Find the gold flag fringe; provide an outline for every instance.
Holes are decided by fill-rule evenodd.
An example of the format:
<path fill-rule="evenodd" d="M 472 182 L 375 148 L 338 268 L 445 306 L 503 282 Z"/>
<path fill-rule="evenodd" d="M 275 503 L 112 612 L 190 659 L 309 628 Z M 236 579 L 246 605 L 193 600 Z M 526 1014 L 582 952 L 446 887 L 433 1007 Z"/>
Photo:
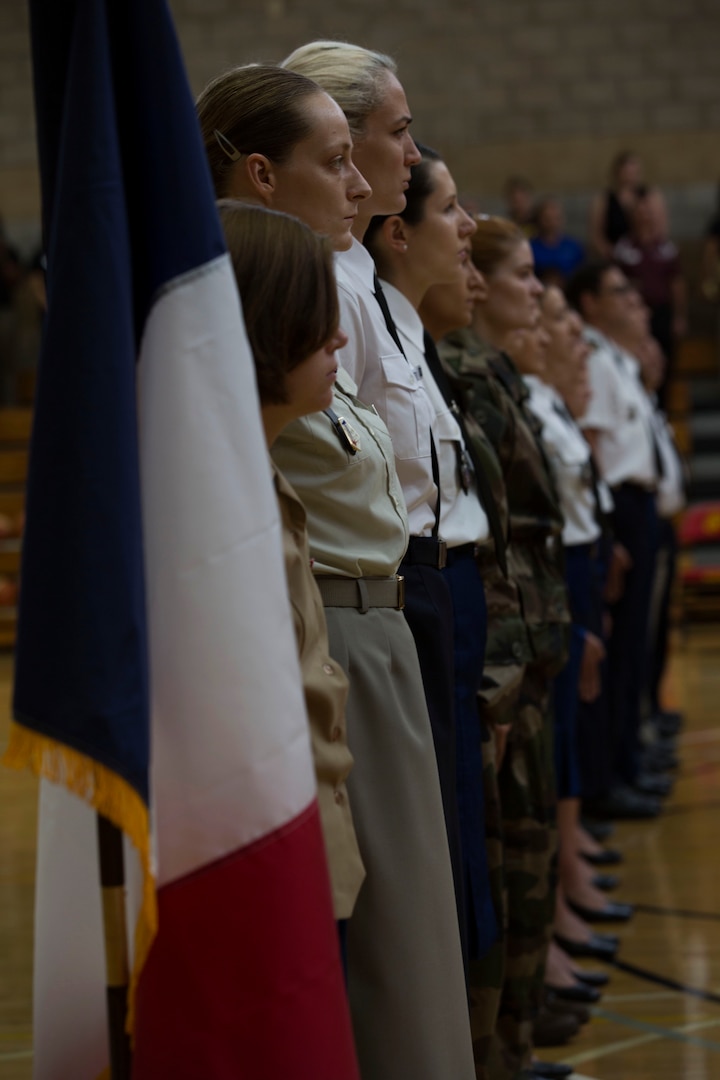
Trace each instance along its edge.
<path fill-rule="evenodd" d="M 158 918 L 155 878 L 151 868 L 151 850 L 148 808 L 135 790 L 114 771 L 93 759 L 58 741 L 12 720 L 8 747 L 1 762 L 6 766 L 15 769 L 29 769 L 38 777 L 62 785 L 107 818 L 127 835 L 139 854 L 143 875 L 143 896 L 134 936 L 134 958 L 128 995 L 127 1031 L 133 1035 L 135 995 L 140 974 L 157 931 Z"/>

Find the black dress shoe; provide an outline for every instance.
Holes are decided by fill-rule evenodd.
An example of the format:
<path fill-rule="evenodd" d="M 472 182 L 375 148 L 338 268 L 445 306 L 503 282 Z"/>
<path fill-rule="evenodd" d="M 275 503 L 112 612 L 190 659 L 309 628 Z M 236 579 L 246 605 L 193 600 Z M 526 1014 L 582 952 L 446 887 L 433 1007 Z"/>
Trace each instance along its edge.
<path fill-rule="evenodd" d="M 641 772 L 636 778 L 632 788 L 644 796 L 648 795 L 663 798 L 667 797 L 671 792 L 673 785 L 672 777 L 662 774 Z"/>
<path fill-rule="evenodd" d="M 600 991 L 586 984 L 578 983 L 574 986 L 564 987 L 554 986 L 550 984 L 546 983 L 546 989 L 549 990 L 556 999 L 563 1003 L 577 1002 L 586 1006 L 597 1004 L 601 997 Z"/>
<path fill-rule="evenodd" d="M 575 1018 L 580 1026 L 586 1024 L 590 1021 L 591 1016 L 589 1007 L 581 1003 L 566 1001 L 561 1001 L 555 998 L 552 994 L 548 993 L 545 1002 L 545 1006 L 551 1013 L 559 1015 L 568 1015 Z"/>
<path fill-rule="evenodd" d="M 629 786 L 619 785 L 611 790 L 605 798 L 591 804 L 589 811 L 602 818 L 631 820 L 657 817 L 662 809 L 659 799 L 641 794 Z"/>
<path fill-rule="evenodd" d="M 574 902 L 568 897 L 568 904 L 576 914 L 586 922 L 597 922 L 601 921 L 620 922 L 628 921 L 634 913 L 634 906 L 630 904 L 611 901 L 602 908 L 596 909 L 588 908 Z"/>
<path fill-rule="evenodd" d="M 680 760 L 674 749 L 660 744 L 653 744 L 645 749 L 641 755 L 641 763 L 642 771 L 651 773 L 662 772 L 677 769 L 680 764 Z"/>
<path fill-rule="evenodd" d="M 610 978 L 607 973 L 599 971 L 591 971 L 583 970 L 575 973 L 575 978 L 579 981 L 584 983 L 589 986 L 597 988 L 606 986 Z"/>
<path fill-rule="evenodd" d="M 560 1014 L 552 1013 L 542 1005 L 533 1023 L 533 1041 L 535 1046 L 542 1047 L 551 1047 L 564 1045 L 568 1040 L 578 1033 L 580 1025 L 576 1018 L 568 1014 Z"/>
<path fill-rule="evenodd" d="M 572 1066 L 561 1063 L 546 1062 L 534 1061 L 531 1065 L 528 1075 L 530 1077 L 542 1078 L 542 1080 L 562 1080 L 572 1075 L 574 1070 Z"/>
<path fill-rule="evenodd" d="M 590 957 L 610 961 L 614 959 L 620 943 L 616 935 L 593 933 L 587 941 L 580 942 L 572 940 L 556 934 L 555 939 L 562 949 L 572 957 Z"/>
<path fill-rule="evenodd" d="M 651 723 L 653 724 L 660 735 L 664 737 L 671 737 L 678 734 L 683 725 L 683 715 L 679 712 L 671 710 L 662 710 L 650 718 Z"/>
<path fill-rule="evenodd" d="M 624 860 L 621 853 L 614 849 L 605 849 L 600 852 L 595 854 L 585 853 L 580 853 L 583 859 L 594 866 L 603 866 L 616 865 Z"/>
<path fill-rule="evenodd" d="M 608 874 L 597 874 L 592 879 L 592 885 L 596 888 L 603 891 L 611 891 L 618 887 L 620 880 L 616 875 Z"/>
<path fill-rule="evenodd" d="M 596 842 L 602 843 L 611 837 L 614 831 L 614 825 L 609 821 L 596 821 L 581 819 L 581 826 Z"/>

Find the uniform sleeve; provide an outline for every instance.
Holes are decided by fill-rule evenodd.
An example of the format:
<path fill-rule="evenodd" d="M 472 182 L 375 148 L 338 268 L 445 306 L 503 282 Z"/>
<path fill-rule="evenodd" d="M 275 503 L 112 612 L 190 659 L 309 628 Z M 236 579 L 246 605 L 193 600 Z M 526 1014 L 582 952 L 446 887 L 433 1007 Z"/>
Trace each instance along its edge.
<path fill-rule="evenodd" d="M 597 350 L 589 356 L 588 364 L 591 392 L 590 402 L 587 411 L 580 421 L 580 426 L 584 429 L 594 429 L 602 431 L 611 431 L 618 423 L 618 408 L 616 390 L 616 378 L 612 367 L 613 359 L 603 350 Z"/>

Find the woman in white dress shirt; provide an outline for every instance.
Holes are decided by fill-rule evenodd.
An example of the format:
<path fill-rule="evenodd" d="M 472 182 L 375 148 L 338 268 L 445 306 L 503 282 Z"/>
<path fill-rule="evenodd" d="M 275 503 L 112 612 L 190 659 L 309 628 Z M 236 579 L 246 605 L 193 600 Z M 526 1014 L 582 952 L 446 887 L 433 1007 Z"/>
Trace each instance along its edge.
<path fill-rule="evenodd" d="M 476 559 L 478 546 L 489 538 L 488 513 L 499 514 L 485 488 L 486 508 L 478 491 L 478 479 L 457 418 L 458 412 L 430 336 L 426 334 L 418 310 L 429 288 L 459 282 L 469 255 L 469 238 L 477 226 L 458 203 L 456 185 L 445 163 L 435 151 L 421 146 L 422 161 L 413 167 L 406 208 L 397 215 L 373 218 L 363 240 L 374 259 L 386 299 L 408 361 L 421 375 L 434 409 L 433 433 L 440 483 L 439 533 L 447 545 L 447 564 L 443 571 L 452 592 L 454 623 L 455 714 L 458 740 L 457 770 L 469 958 L 480 959 L 495 941 L 498 927 L 489 884 L 482 785 L 482 738 L 477 698 L 481 688 L 487 631 L 485 595 Z"/>
<path fill-rule="evenodd" d="M 409 538 L 407 516 L 387 429 L 375 411 L 357 400 L 353 379 L 339 366 L 331 408 L 290 424 L 273 444 L 272 456 L 305 505 L 313 569 L 325 606 L 331 656 L 343 666 L 351 681 L 347 706 L 348 741 L 355 760 L 347 788 L 367 876 L 347 927 L 348 988 L 361 1073 L 368 1080 L 442 1080 L 446 1075 L 471 1080 L 474 1069 L 452 878 L 433 743 L 416 649 L 402 611 L 402 580 L 395 575 Z M 331 237 L 337 253 L 351 244 L 350 229 L 370 190 L 350 158 L 352 144 L 343 112 L 308 78 L 279 67 L 253 66 L 224 73 L 201 95 L 199 112 L 217 191 L 293 213 Z"/>
<path fill-rule="evenodd" d="M 627 905 L 610 904 L 593 883 L 593 871 L 577 853 L 584 839 L 579 832 L 579 799 L 582 793 L 577 726 L 579 700 L 591 704 L 601 692 L 599 666 L 605 651 L 599 636 L 599 597 L 594 596 L 597 577 L 594 565 L 600 554 L 602 519 L 590 448 L 567 405 L 578 398 L 577 389 L 587 382 L 587 347 L 582 338 L 582 325 L 557 286 L 548 286 L 541 300 L 541 332 L 546 338 L 544 361 L 537 371 L 524 376 L 530 390 L 530 406 L 542 424 L 541 438 L 554 475 L 564 519 L 562 539 L 565 555 L 565 570 L 573 622 L 568 663 L 554 681 L 555 759 L 558 799 L 559 861 L 558 909 L 564 913 L 564 896 L 576 904 L 579 912 L 605 912 L 609 918 L 625 918 L 632 912 Z M 575 1000 L 584 995 L 589 1005 L 598 997 L 596 989 L 578 986 L 574 966 L 556 944 L 551 944 L 546 979 L 560 997 L 569 991 Z M 526 341 L 526 349 L 532 353 L 533 340 Z M 606 737 L 606 732 L 597 731 L 597 738 Z"/>
<path fill-rule="evenodd" d="M 282 64 L 313 79 L 336 100 L 347 117 L 353 141 L 353 160 L 372 187 L 372 196 L 362 204 L 352 229 L 353 245 L 335 258 L 342 325 L 350 341 L 340 354 L 341 364 L 357 384 L 359 399 L 374 406 L 389 428 L 397 471 L 407 506 L 411 536 L 400 571 L 405 579 L 405 614 L 416 642 L 435 744 L 455 885 L 460 929 L 465 926 L 462 863 L 456 787 L 456 741 L 454 709 L 453 612 L 449 584 L 442 573 L 447 547 L 440 535 L 439 476 L 432 433 L 436 413 L 417 365 L 405 356 L 372 260 L 362 241 L 373 215 L 397 214 L 404 209 L 412 168 L 421 158 L 410 134 L 411 113 L 392 58 L 343 42 L 317 41 L 295 50 Z"/>

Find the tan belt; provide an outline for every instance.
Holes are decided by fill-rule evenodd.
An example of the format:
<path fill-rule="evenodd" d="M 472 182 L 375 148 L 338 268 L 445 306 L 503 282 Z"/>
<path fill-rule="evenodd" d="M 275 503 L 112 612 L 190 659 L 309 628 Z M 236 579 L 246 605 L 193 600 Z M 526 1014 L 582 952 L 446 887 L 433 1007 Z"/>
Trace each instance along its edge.
<path fill-rule="evenodd" d="M 364 613 L 372 607 L 382 607 L 400 610 L 404 607 L 404 579 L 401 575 L 385 578 L 352 578 L 328 576 L 316 576 L 316 581 L 325 607 L 347 607 L 356 608 Z"/>

